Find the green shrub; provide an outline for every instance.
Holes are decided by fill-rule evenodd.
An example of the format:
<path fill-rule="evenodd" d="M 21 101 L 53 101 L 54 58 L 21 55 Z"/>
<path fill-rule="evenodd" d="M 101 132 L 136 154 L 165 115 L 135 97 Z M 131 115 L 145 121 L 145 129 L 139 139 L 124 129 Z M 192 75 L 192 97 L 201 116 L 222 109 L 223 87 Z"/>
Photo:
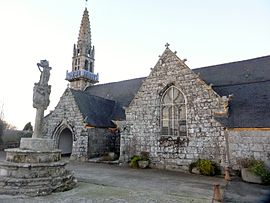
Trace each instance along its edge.
<path fill-rule="evenodd" d="M 210 160 L 204 159 L 200 159 L 195 162 L 192 162 L 189 166 L 189 172 L 192 173 L 192 169 L 196 167 L 199 170 L 200 174 L 204 175 L 209 176 L 219 175 L 221 173 L 220 166 L 216 163 Z"/>
<path fill-rule="evenodd" d="M 138 168 L 138 161 L 142 160 L 142 158 L 140 156 L 136 155 L 132 157 L 130 163 L 130 167 L 133 168 Z"/>
<path fill-rule="evenodd" d="M 263 161 L 254 159 L 255 158 L 243 158 L 238 160 L 238 164 L 243 168 L 247 168 L 256 175 L 261 177 L 264 184 L 270 184 L 270 172 L 267 168 Z"/>
<path fill-rule="evenodd" d="M 209 176 L 213 176 L 215 173 L 214 166 L 213 166 L 211 161 L 209 160 L 207 160 L 203 159 L 198 162 L 198 167 L 200 174 Z"/>
<path fill-rule="evenodd" d="M 249 168 L 250 168 L 253 173 L 261 177 L 262 178 L 262 182 L 265 184 L 270 184 L 270 172 L 266 167 L 263 161 L 254 160 Z"/>
<path fill-rule="evenodd" d="M 142 151 L 140 154 L 141 155 L 135 155 L 132 157 L 131 158 L 130 163 L 130 167 L 132 168 L 136 168 L 140 167 L 138 165 L 138 161 L 150 161 L 149 158 L 149 152 Z"/>

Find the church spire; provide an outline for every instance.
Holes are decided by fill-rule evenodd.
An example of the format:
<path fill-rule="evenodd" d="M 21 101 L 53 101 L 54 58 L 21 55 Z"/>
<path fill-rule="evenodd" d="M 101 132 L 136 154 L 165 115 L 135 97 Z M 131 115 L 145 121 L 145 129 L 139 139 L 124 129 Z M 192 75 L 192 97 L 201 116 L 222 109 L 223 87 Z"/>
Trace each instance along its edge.
<path fill-rule="evenodd" d="M 71 72 L 67 72 L 66 78 L 70 83 L 70 87 L 73 89 L 78 89 L 82 90 L 86 88 L 87 86 L 92 85 L 98 82 L 98 74 L 94 74 L 95 51 L 94 48 L 91 43 L 91 33 L 89 15 L 87 8 L 85 8 L 81 22 L 78 39 L 77 44 L 74 44 L 73 51 L 72 66 L 72 70 Z"/>
<path fill-rule="evenodd" d="M 81 24 L 79 34 L 78 40 L 77 44 L 81 44 L 83 43 L 91 47 L 91 31 L 89 18 L 89 14 L 87 8 L 85 8 L 81 22 Z"/>

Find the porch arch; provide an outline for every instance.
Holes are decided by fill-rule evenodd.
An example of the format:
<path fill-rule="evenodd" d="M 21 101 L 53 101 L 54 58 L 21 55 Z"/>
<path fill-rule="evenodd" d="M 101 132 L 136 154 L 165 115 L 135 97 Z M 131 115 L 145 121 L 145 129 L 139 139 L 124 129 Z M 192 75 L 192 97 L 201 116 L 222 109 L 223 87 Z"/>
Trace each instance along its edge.
<path fill-rule="evenodd" d="M 70 125 L 64 122 L 62 122 L 56 129 L 53 135 L 53 139 L 55 140 L 56 146 L 56 147 L 62 151 L 61 154 L 64 155 L 69 156 L 73 153 L 72 152 L 74 137 L 74 132 Z"/>

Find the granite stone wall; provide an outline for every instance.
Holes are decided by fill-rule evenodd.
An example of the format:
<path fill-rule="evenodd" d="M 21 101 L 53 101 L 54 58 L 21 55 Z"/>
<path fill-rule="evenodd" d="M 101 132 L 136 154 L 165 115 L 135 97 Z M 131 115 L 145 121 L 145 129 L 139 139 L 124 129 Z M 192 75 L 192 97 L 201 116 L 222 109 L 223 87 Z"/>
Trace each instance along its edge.
<path fill-rule="evenodd" d="M 89 128 L 85 127 L 83 116 L 80 111 L 76 103 L 72 93 L 68 88 L 61 97 L 59 102 L 54 111 L 45 117 L 43 129 L 45 137 L 55 139 L 56 145 L 57 146 L 59 145 L 57 144 L 61 131 L 67 128 L 72 132 L 73 136 L 73 143 L 71 159 L 86 161 L 91 157 L 95 157 L 114 150 L 114 152 L 119 153 L 119 134 L 112 133 L 107 129 Z"/>
<path fill-rule="evenodd" d="M 224 130 L 221 124 L 214 119 L 214 115 L 224 115 L 227 111 L 227 98 L 222 98 L 215 93 L 211 87 L 206 84 L 181 60 L 169 49 L 167 48 L 150 74 L 145 80 L 130 105 L 126 110 L 126 123 L 122 126 L 120 151 L 121 155 L 120 159 L 124 162 L 128 161 L 130 157 L 143 151 L 149 152 L 151 162 L 153 167 L 168 169 L 187 169 L 189 164 L 193 161 L 202 158 L 211 159 L 223 164 L 226 160 L 226 146 Z M 186 115 L 187 135 L 177 137 L 165 136 L 161 134 L 160 119 L 161 114 L 160 109 L 162 95 L 169 86 L 174 86 L 182 92 L 185 97 L 186 103 Z"/>
<path fill-rule="evenodd" d="M 88 138 L 84 132 L 87 131 L 84 126 L 85 126 L 83 122 L 83 117 L 81 113 L 69 88 L 66 89 L 59 102 L 55 108 L 50 114 L 45 117 L 43 129 L 45 137 L 55 139 L 57 146 L 58 137 L 61 132 L 64 128 L 69 128 L 73 135 L 73 142 L 72 157 L 75 159 L 80 159 L 84 160 L 88 158 Z"/>
<path fill-rule="evenodd" d="M 99 157 L 104 155 L 109 152 L 114 152 L 117 154 L 119 154 L 120 146 L 120 137 L 119 133 L 111 131 L 111 130 L 104 128 L 105 129 L 97 128 L 89 128 L 87 131 L 88 136 L 89 140 L 88 139 L 89 147 L 88 145 L 89 149 L 88 150 L 89 158 L 95 157 Z"/>
<path fill-rule="evenodd" d="M 253 158 L 258 160 L 269 161 L 270 159 L 270 131 L 256 130 L 248 130 L 250 131 L 244 130 L 228 130 L 229 155 L 231 165 L 232 165 L 235 170 L 239 169 L 239 160 L 243 159 L 244 158 Z"/>

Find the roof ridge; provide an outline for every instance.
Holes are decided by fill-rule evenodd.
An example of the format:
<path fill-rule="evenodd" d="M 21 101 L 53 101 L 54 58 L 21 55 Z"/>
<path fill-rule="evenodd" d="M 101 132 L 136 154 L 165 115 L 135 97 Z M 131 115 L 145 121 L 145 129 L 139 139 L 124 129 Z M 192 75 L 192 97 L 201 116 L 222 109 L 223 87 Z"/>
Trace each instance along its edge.
<path fill-rule="evenodd" d="M 248 59 L 240 60 L 229 62 L 223 63 L 212 65 L 200 67 L 192 69 L 193 70 L 203 69 L 210 68 L 214 66 L 218 66 L 232 64 L 243 62 L 251 61 L 260 59 L 270 57 L 270 55 L 264 55 L 266 56 L 262 56 Z"/>
<path fill-rule="evenodd" d="M 105 83 L 99 84 L 92 86 L 87 87 L 85 91 L 90 87 L 100 86 L 109 85 L 116 83 L 125 82 L 133 80 L 144 79 L 147 77 L 140 77 L 136 78 L 123 80 L 112 82 Z"/>
<path fill-rule="evenodd" d="M 236 83 L 232 84 L 228 84 L 214 85 L 211 87 L 225 87 L 232 86 L 243 85 L 252 84 L 259 83 L 270 82 L 269 78 L 268 80 L 254 81 L 250 82 Z"/>

